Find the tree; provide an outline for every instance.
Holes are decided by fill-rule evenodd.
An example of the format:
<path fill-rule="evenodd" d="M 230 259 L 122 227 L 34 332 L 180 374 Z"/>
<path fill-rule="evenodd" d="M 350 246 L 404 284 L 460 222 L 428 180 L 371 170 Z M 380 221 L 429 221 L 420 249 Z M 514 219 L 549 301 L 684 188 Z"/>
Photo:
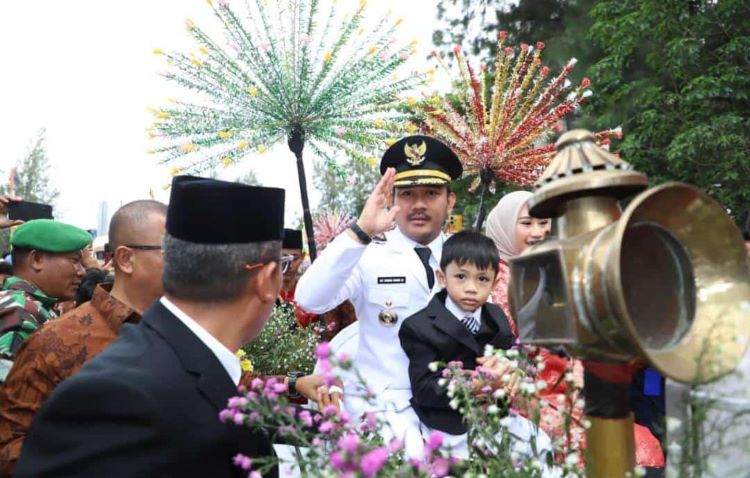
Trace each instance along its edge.
<path fill-rule="evenodd" d="M 316 165 L 316 171 L 320 172 L 315 176 L 314 181 L 316 188 L 323 193 L 318 208 L 318 212 L 328 212 L 337 211 L 341 213 L 348 213 L 354 217 L 358 217 L 369 195 L 372 191 L 380 178 L 379 172 L 372 160 L 368 163 L 356 160 L 349 159 L 343 167 L 350 174 L 344 179 L 333 170 L 326 168 L 320 161 Z"/>
<path fill-rule="evenodd" d="M 41 129 L 36 135 L 28 152 L 16 165 L 16 177 L 14 194 L 21 197 L 26 201 L 48 204 L 53 205 L 59 194 L 57 190 L 51 186 L 48 175 L 49 165 L 45 145 L 45 130 Z M 0 248 L 4 251 L 9 251 L 9 230 L 1 230 L 0 235 Z M 9 184 L 3 184 L 0 188 L 0 194 L 11 194 Z"/>
<path fill-rule="evenodd" d="M 750 4 L 742 0 L 702 1 L 612 0 L 600 2 L 592 11 L 594 21 L 590 37 L 603 49 L 604 57 L 592 68 L 592 80 L 599 90 L 590 103 L 590 112 L 602 123 L 622 123 L 625 136 L 618 150 L 635 168 L 649 175 L 652 181 L 678 180 L 692 183 L 705 190 L 737 216 L 750 205 L 750 105 Z"/>

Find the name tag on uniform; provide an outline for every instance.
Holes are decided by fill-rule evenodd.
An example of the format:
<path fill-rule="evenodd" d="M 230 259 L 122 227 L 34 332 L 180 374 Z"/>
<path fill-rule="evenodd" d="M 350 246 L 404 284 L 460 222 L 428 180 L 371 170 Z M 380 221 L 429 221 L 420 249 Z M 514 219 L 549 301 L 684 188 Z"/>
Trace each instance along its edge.
<path fill-rule="evenodd" d="M 377 283 L 380 284 L 402 284 L 406 283 L 406 277 L 404 276 L 398 276 L 396 277 L 378 277 L 377 279 Z"/>

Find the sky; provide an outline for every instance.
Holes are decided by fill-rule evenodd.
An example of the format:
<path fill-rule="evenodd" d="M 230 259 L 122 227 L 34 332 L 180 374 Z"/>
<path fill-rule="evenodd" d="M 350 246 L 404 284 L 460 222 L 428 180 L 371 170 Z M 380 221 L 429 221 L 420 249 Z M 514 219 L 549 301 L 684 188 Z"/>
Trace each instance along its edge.
<path fill-rule="evenodd" d="M 168 192 L 162 188 L 171 181 L 168 167 L 158 164 L 157 158 L 146 153 L 153 145 L 145 130 L 154 120 L 147 108 L 164 105 L 169 96 L 188 99 L 190 94 L 176 89 L 158 74 L 165 70 L 164 58 L 153 54 L 154 49 L 189 51 L 193 44 L 184 26 L 188 18 L 210 32 L 216 20 L 205 0 L 133 0 L 120 2 L 96 0 L 0 0 L 0 181 L 7 181 L 9 169 L 23 158 L 40 128 L 45 128 L 50 182 L 60 193 L 55 210 L 55 218 L 86 228 L 97 228 L 100 203 L 107 200 L 111 213 L 120 205 L 135 199 L 148 198 L 151 190 L 159 200 L 168 201 Z M 286 223 L 296 222 L 302 211 L 294 157 L 284 144 L 270 149 L 261 156 L 248 156 L 241 165 L 222 171 L 221 179 L 234 179 L 252 170 L 263 185 L 287 189 Z M 431 38 L 437 14 L 437 0 L 370 0 L 368 12 L 377 18 L 389 9 L 395 17 L 404 17 L 396 39 L 407 42 L 416 38 L 418 51 L 411 66 L 420 69 L 428 67 L 427 56 L 432 49 Z M 320 196 L 315 190 L 310 173 L 314 169 L 308 152 L 306 164 L 311 202 L 314 208 Z M 339 0 L 337 5 L 354 10 L 359 0 Z"/>

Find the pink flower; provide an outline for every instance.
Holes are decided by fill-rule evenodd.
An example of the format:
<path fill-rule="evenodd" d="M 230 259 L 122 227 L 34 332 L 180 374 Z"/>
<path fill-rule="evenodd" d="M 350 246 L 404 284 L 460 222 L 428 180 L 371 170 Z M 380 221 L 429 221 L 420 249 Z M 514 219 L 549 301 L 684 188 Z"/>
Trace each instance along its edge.
<path fill-rule="evenodd" d="M 257 471 L 251 471 L 248 476 L 248 478 L 263 478 L 261 474 Z"/>
<path fill-rule="evenodd" d="M 262 379 L 258 378 L 254 378 L 251 382 L 251 388 L 254 390 L 259 391 L 263 389 L 264 383 Z"/>
<path fill-rule="evenodd" d="M 322 433 L 327 433 L 333 430 L 335 427 L 334 423 L 330 421 L 324 421 L 319 427 L 319 431 Z"/>
<path fill-rule="evenodd" d="M 221 422 L 225 422 L 229 420 L 233 417 L 233 411 L 227 409 L 223 409 L 219 414 L 219 418 Z"/>
<path fill-rule="evenodd" d="M 320 359 L 329 358 L 331 353 L 330 348 L 330 346 L 328 342 L 321 342 L 316 349 L 316 355 L 318 359 Z"/>
<path fill-rule="evenodd" d="M 299 419 L 308 427 L 312 427 L 313 425 L 313 421 L 312 416 L 310 412 L 306 410 L 303 410 L 298 416 Z"/>
<path fill-rule="evenodd" d="M 443 442 L 443 434 L 438 431 L 433 431 L 429 436 L 426 444 L 424 445 L 430 450 L 437 450 L 442 446 Z"/>
<path fill-rule="evenodd" d="M 353 454 L 357 451 L 359 444 L 359 439 L 356 434 L 352 433 L 348 433 L 339 439 L 338 444 L 339 448 L 349 453 Z"/>
<path fill-rule="evenodd" d="M 339 452 L 335 452 L 331 454 L 330 459 L 331 466 L 335 469 L 339 470 L 343 470 L 344 464 L 345 466 L 345 461 L 342 454 Z"/>
<path fill-rule="evenodd" d="M 507 38 L 508 34 L 508 32 L 503 30 L 498 33 L 498 37 L 500 40 L 504 40 Z"/>
<path fill-rule="evenodd" d="M 246 415 L 245 415 L 241 413 L 238 413 L 234 415 L 233 419 L 235 424 L 238 425 L 242 425 L 244 422 Z"/>
<path fill-rule="evenodd" d="M 394 439 L 388 444 L 388 448 L 389 452 L 394 453 L 402 449 L 404 445 L 404 441 L 400 439 Z"/>
<path fill-rule="evenodd" d="M 365 477 L 373 477 L 383 466 L 388 458 L 388 450 L 384 447 L 379 447 L 369 452 L 362 457 L 360 465 L 362 472 Z"/>
<path fill-rule="evenodd" d="M 591 82 L 589 78 L 588 77 L 584 77 L 581 82 L 580 87 L 582 89 L 587 87 L 590 86 Z"/>
<path fill-rule="evenodd" d="M 437 457 L 432 466 L 432 475 L 440 478 L 444 477 L 449 474 L 451 462 L 450 461 L 442 457 Z"/>
<path fill-rule="evenodd" d="M 237 453 L 233 458 L 233 463 L 237 466 L 247 471 L 251 469 L 252 465 L 252 459 L 242 454 Z"/>

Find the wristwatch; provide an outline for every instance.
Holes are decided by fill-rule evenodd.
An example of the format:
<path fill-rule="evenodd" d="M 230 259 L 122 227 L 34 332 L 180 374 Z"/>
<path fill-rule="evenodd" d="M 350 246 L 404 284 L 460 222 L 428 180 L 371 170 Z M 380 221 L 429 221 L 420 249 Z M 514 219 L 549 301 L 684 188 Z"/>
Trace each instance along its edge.
<path fill-rule="evenodd" d="M 302 372 L 298 371 L 287 372 L 288 384 L 288 396 L 293 399 L 301 398 L 300 395 L 296 388 L 296 384 L 299 377 L 306 375 Z"/>
<path fill-rule="evenodd" d="M 360 242 L 365 245 L 369 244 L 373 240 L 370 236 L 362 230 L 362 228 L 357 225 L 356 221 L 352 221 L 349 226 L 349 227 L 355 234 Z"/>

